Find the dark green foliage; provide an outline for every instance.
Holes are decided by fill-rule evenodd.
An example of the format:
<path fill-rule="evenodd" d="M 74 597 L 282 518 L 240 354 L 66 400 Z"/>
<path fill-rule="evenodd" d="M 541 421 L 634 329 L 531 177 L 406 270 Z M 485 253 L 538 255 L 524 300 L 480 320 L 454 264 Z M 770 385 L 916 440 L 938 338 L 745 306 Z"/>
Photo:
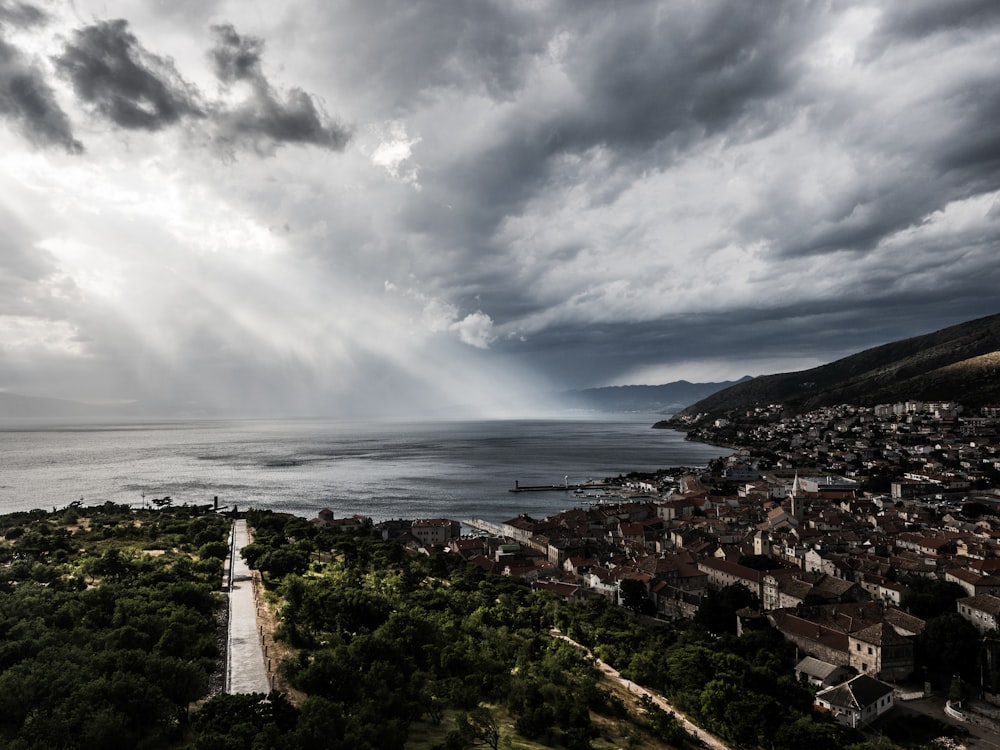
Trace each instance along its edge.
<path fill-rule="evenodd" d="M 759 604 L 756 596 L 745 586 L 741 584 L 734 584 L 717 591 L 709 590 L 700 603 L 695 621 L 714 633 L 719 634 L 736 634 L 736 611 L 747 607 L 756 608 Z"/>
<path fill-rule="evenodd" d="M 225 560 L 229 554 L 229 544 L 224 541 L 212 541 L 202 544 L 198 549 L 198 553 L 199 558 L 204 559 L 212 558 L 220 560 Z"/>
<path fill-rule="evenodd" d="M 863 741 L 863 736 L 860 732 L 830 720 L 820 721 L 803 716 L 778 728 L 774 738 L 775 747 L 794 748 L 807 748 L 811 750 L 838 750 Z"/>
<path fill-rule="evenodd" d="M 359 743 L 371 742 L 370 730 L 359 718 L 370 715 L 393 716 L 394 724 L 383 724 L 379 747 L 395 747 L 395 737 L 406 737 L 408 723 L 418 719 L 440 724 L 447 708 L 460 714 L 441 747 L 485 746 L 498 737 L 473 735 L 474 716 L 482 719 L 484 704 L 502 707 L 512 715 L 517 733 L 549 746 L 588 748 L 595 735 L 594 713 L 616 718 L 626 715 L 623 703 L 599 687 L 598 672 L 583 650 L 550 637 L 546 631 L 554 625 L 616 666 L 629 679 L 666 694 L 678 708 L 737 747 L 774 742 L 775 748 L 795 748 L 803 737 L 813 737 L 818 748 L 854 741 L 857 736 L 812 720 L 812 696 L 791 677 L 795 651 L 773 630 L 753 631 L 742 637 L 714 635 L 695 625 L 643 628 L 624 610 L 597 599 L 569 608 L 510 579 L 486 576 L 449 555 L 401 557 L 396 546 L 364 533 L 326 537 L 335 561 L 318 574 L 285 576 L 275 588 L 285 601 L 282 632 L 302 649 L 281 668 L 291 683 L 329 705 L 345 707 L 338 717 L 338 735 Z M 691 740 L 674 717 L 651 706 L 646 710 L 645 731 L 664 742 L 682 747 Z M 716 623 L 728 623 L 738 608 L 757 604 L 748 590 L 735 586 L 713 596 Z M 275 548 L 288 547 L 290 534 L 270 518 L 269 544 L 257 537 L 260 560 Z"/>
<path fill-rule="evenodd" d="M 594 650 L 620 670 L 625 677 L 668 696 L 671 703 L 697 723 L 713 731 L 736 746 L 754 747 L 763 744 L 777 748 L 802 748 L 793 735 L 783 745 L 778 733 L 781 728 L 798 722 L 801 733 L 812 731 L 812 696 L 791 677 L 795 651 L 773 630 L 752 631 L 739 638 L 732 636 L 718 637 L 690 624 L 650 629 L 637 627 L 623 612 L 596 603 L 586 606 L 559 610 L 559 624 L 566 632 L 590 639 Z M 654 713 L 648 719 L 650 731 L 674 745 L 682 744 L 670 722 Z M 732 598 L 739 602 L 741 592 L 735 591 Z M 826 730 L 816 729 L 820 736 Z"/>
<path fill-rule="evenodd" d="M 145 555 L 141 548 L 170 549 L 186 543 L 191 509 L 141 513 L 109 503 L 96 508 L 75 508 L 51 514 L 36 512 L 16 519 L 23 532 L 5 540 L 6 547 L 22 564 L 2 569 L 0 591 L 0 746 L 28 750 L 58 748 L 150 748 L 178 746 L 186 724 L 189 704 L 206 695 L 209 673 L 218 668 L 217 624 L 219 575 L 206 580 L 186 554 Z M 228 533 L 229 521 L 212 518 L 200 523 L 204 544 L 221 543 Z M 177 533 L 156 530 L 171 525 L 180 526 Z M 0 528 L 11 525 L 10 517 L 0 520 Z M 80 527 L 65 528 L 67 520 Z"/>
<path fill-rule="evenodd" d="M 279 737 L 293 731 L 297 723 L 297 711 L 281 693 L 273 692 L 267 695 L 260 693 L 251 694 L 217 695 L 210 700 L 198 711 L 193 721 L 193 728 L 201 734 L 195 744 L 196 750 L 214 750 L 218 748 L 237 750 L 255 750 L 261 738 L 270 736 Z"/>
<path fill-rule="evenodd" d="M 978 668 L 981 643 L 981 636 L 974 626 L 955 611 L 928 620 L 922 632 L 917 639 L 915 656 L 918 665 L 937 675 L 944 680 L 949 680 L 956 674 L 978 683 Z"/>
<path fill-rule="evenodd" d="M 471 741 L 496 746 L 498 728 L 483 703 L 506 706 L 524 730 L 566 745 L 580 746 L 593 732 L 589 710 L 621 710 L 596 685 L 598 674 L 579 649 L 554 640 L 544 632 L 552 624 L 553 600 L 542 594 L 534 594 L 519 580 L 485 576 L 453 555 L 407 557 L 398 546 L 365 532 L 325 536 L 321 543 L 335 558 L 320 576 L 287 574 L 274 586 L 284 601 L 281 634 L 300 648 L 298 656 L 283 663 L 280 670 L 293 685 L 319 700 L 344 707 L 340 730 L 349 746 L 402 747 L 410 722 L 421 719 L 440 724 L 447 708 L 461 712 L 445 744 L 456 747 Z M 289 548 L 291 535 L 309 531 L 300 524 L 288 527 L 267 516 L 265 534 L 257 534 L 251 553 L 262 567 L 275 551 Z M 377 739 L 369 736 L 377 726 Z"/>
<path fill-rule="evenodd" d="M 680 747 L 692 743 L 692 738 L 674 714 L 665 711 L 657 705 L 647 696 L 643 695 L 640 701 L 645 715 L 647 727 L 656 738 L 671 745 Z"/>
<path fill-rule="evenodd" d="M 620 582 L 620 589 L 622 600 L 622 606 L 632 611 L 650 615 L 655 613 L 655 606 L 649 597 L 648 591 L 645 584 L 642 581 L 633 579 L 625 579 Z"/>
<path fill-rule="evenodd" d="M 0 518 L 0 528 L 22 530 L 0 544 L 11 564 L 0 569 L 0 746 L 24 750 L 91 748 L 229 750 L 356 748 L 404 748 L 413 721 L 439 725 L 444 747 L 502 747 L 506 730 L 551 746 L 588 749 L 596 738 L 597 715 L 625 723 L 626 704 L 602 686 L 600 675 L 587 651 L 548 634 L 555 626 L 615 666 L 628 679 L 667 695 L 674 705 L 736 746 L 772 744 L 775 748 L 847 746 L 857 738 L 811 718 L 811 696 L 790 678 L 794 653 L 773 630 L 755 631 L 739 638 L 692 623 L 646 628 L 625 611 L 599 599 L 570 607 L 513 579 L 489 576 L 453 555 L 413 556 L 369 531 L 338 533 L 277 514 L 252 512 L 255 534 L 247 556 L 268 573 L 264 581 L 283 604 L 279 635 L 298 651 L 280 666 L 281 674 L 310 697 L 297 709 L 281 695 L 216 696 L 188 715 L 191 703 L 205 696 L 210 674 L 219 667 L 216 634 L 220 557 L 227 540 L 228 521 L 184 506 L 139 514 L 110 504 L 71 510 L 82 526 L 69 531 L 61 525 L 67 512 Z M 681 748 L 691 743 L 676 717 L 649 704 L 632 730 Z M 940 617 L 926 638 L 945 654 L 961 658 L 962 626 Z M 753 603 L 748 591 L 735 588 L 715 594 L 707 612 L 724 624 L 738 607 Z"/>
<path fill-rule="evenodd" d="M 957 583 L 921 577 L 916 577 L 907 580 L 901 601 L 901 607 L 916 616 L 926 620 L 943 614 L 956 612 L 956 599 L 967 596 L 966 591 Z"/>

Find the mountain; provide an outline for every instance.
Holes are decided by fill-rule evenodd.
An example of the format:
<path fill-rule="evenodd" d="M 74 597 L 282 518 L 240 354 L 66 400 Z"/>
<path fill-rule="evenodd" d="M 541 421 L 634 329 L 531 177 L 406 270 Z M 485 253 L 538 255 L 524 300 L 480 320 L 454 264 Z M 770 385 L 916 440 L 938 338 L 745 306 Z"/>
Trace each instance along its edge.
<path fill-rule="evenodd" d="M 28 396 L 6 392 L 0 392 L 0 419 L 34 419 L 77 420 L 82 419 L 105 420 L 148 418 L 182 418 L 216 416 L 216 414 L 192 407 L 185 408 L 165 402 L 129 402 L 113 404 L 95 404 L 56 398 Z"/>
<path fill-rule="evenodd" d="M 661 385 L 637 385 L 602 387 L 568 391 L 559 394 L 561 400 L 571 408 L 584 409 L 606 412 L 638 412 L 673 413 L 716 392 L 742 382 L 750 380 L 749 375 L 740 380 L 711 383 L 693 383 L 683 380 Z"/>
<path fill-rule="evenodd" d="M 0 392 L 0 418 L 26 419 L 43 418 L 97 418 L 122 414 L 122 407 L 96 405 L 55 398 L 33 397 L 4 392 Z"/>
<path fill-rule="evenodd" d="M 781 403 L 789 413 L 800 413 L 824 406 L 846 403 L 864 406 L 908 400 L 955 400 L 970 408 L 1000 401 L 1000 315 L 992 315 L 919 336 L 879 346 L 809 370 L 758 377 L 717 392 L 687 407 L 677 416 L 689 416 L 701 413 L 715 415 L 771 403 Z"/>

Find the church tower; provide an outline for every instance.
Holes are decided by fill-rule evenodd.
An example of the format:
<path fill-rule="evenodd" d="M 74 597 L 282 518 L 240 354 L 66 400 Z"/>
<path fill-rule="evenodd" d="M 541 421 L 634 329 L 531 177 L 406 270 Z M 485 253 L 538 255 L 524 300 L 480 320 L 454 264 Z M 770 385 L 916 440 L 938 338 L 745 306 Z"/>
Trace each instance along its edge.
<path fill-rule="evenodd" d="M 804 494 L 799 479 L 797 471 L 796 470 L 790 493 L 790 513 L 793 518 L 799 519 L 799 514 L 802 510 L 801 505 L 804 498 Z"/>

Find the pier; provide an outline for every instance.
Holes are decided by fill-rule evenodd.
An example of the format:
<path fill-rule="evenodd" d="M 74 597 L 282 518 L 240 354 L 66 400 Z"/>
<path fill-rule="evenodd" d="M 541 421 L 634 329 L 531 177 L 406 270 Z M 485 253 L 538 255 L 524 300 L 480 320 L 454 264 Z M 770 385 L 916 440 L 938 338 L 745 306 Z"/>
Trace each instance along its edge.
<path fill-rule="evenodd" d="M 540 485 L 529 485 L 521 486 L 517 480 L 515 480 L 515 486 L 509 489 L 509 492 L 535 492 L 558 491 L 592 490 L 601 489 L 606 489 L 612 486 L 602 482 L 590 482 L 582 484 Z"/>

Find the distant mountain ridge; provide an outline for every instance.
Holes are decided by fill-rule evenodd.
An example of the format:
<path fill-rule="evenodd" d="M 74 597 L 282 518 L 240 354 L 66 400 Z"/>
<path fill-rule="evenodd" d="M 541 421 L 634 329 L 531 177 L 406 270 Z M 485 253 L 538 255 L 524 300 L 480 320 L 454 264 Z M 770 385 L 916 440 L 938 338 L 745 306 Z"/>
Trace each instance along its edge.
<path fill-rule="evenodd" d="M 748 375 L 740 380 L 709 383 L 694 383 L 684 380 L 658 385 L 634 385 L 601 387 L 567 391 L 560 394 L 562 400 L 572 408 L 587 409 L 606 412 L 638 412 L 673 413 L 716 392 L 751 379 Z"/>
<path fill-rule="evenodd" d="M 956 325 L 931 333 L 875 347 L 822 366 L 802 371 L 761 376 L 714 393 L 686 407 L 678 416 L 692 416 L 699 413 L 717 415 L 771 403 L 782 403 L 789 413 L 800 413 L 817 408 L 844 403 L 866 406 L 909 400 L 953 400 L 973 408 L 991 403 L 1000 403 L 1000 318 L 998 314 Z"/>
<path fill-rule="evenodd" d="M 106 420 L 149 418 L 194 418 L 218 416 L 222 414 L 202 409 L 177 407 L 166 402 L 128 402 L 108 404 L 96 404 L 57 398 L 24 395 L 0 391 L 0 419 L 37 419 L 76 420 L 83 419 Z"/>
<path fill-rule="evenodd" d="M 0 391 L 0 418 L 26 419 L 45 418 L 94 418 L 118 415 L 123 412 L 122 407 L 96 405 L 62 399 L 27 396 Z"/>

